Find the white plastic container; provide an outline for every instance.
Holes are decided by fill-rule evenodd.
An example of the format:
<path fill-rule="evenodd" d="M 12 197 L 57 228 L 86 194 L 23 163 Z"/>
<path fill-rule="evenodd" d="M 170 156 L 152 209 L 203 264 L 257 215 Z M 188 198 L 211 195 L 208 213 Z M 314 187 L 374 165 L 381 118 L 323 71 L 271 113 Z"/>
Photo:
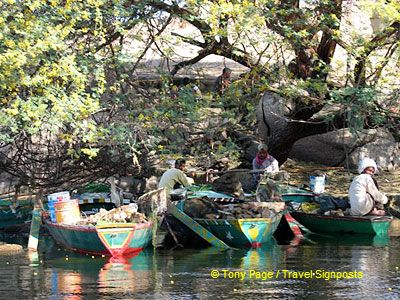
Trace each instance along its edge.
<path fill-rule="evenodd" d="M 51 221 L 54 223 L 56 222 L 56 216 L 54 206 L 55 203 L 62 202 L 66 202 L 70 201 L 70 193 L 67 191 L 63 191 L 65 192 L 61 192 L 50 194 L 47 196 L 48 200 L 48 204 L 50 216 Z"/>
<path fill-rule="evenodd" d="M 325 188 L 325 176 L 310 176 L 310 187 L 312 191 L 316 194 L 320 194 L 324 192 Z"/>

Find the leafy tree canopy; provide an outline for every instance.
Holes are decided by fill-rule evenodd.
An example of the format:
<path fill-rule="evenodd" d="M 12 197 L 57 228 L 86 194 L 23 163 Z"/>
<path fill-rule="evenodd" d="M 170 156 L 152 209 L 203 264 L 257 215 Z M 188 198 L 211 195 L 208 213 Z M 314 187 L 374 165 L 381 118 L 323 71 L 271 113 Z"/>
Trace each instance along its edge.
<path fill-rule="evenodd" d="M 383 26 L 368 34 L 348 25 L 347 15 L 355 1 L 335 0 L 299 0 L 225 1 L 189 0 L 185 1 L 127 0 L 96 1 L 60 0 L 38 1 L 6 0 L 0 3 L 0 146 L 9 154 L 2 167 L 17 175 L 25 176 L 37 182 L 74 174 L 79 170 L 93 170 L 107 163 L 138 163 L 150 159 L 153 154 L 181 155 L 184 148 L 188 154 L 210 156 L 237 155 L 237 148 L 224 131 L 238 121 L 238 116 L 253 115 L 260 95 L 267 89 L 284 96 L 292 104 L 288 119 L 310 124 L 307 128 L 287 130 L 287 135 L 293 135 L 290 142 L 280 146 L 290 149 L 291 143 L 302 136 L 292 134 L 296 130 L 304 136 L 343 126 L 361 127 L 386 125 L 395 131 L 399 106 L 398 69 L 399 65 L 400 5 L 398 1 L 357 1 L 357 8 L 380 19 Z M 224 97 L 211 99 L 207 93 L 200 102 L 191 92 L 181 89 L 177 98 L 171 99 L 171 76 L 212 54 L 223 56 L 250 68 L 251 72 L 238 81 Z M 167 63 L 168 71 L 163 70 L 163 85 L 154 92 L 141 88 L 133 75 L 141 66 L 149 51 L 155 52 Z M 189 36 L 176 33 L 172 25 L 175 20 L 191 23 L 194 34 Z M 199 51 L 192 57 L 177 57 L 176 45 L 194 46 Z M 211 101 L 221 110 L 220 121 L 211 125 L 208 107 Z M 340 110 L 322 120 L 317 114 L 328 105 L 339 105 Z M 334 60 L 339 48 L 347 58 L 342 62 Z M 210 138 L 210 125 L 218 133 Z M 74 170 L 66 175 L 67 168 Z M 203 142 L 195 146 L 195 140 Z"/>

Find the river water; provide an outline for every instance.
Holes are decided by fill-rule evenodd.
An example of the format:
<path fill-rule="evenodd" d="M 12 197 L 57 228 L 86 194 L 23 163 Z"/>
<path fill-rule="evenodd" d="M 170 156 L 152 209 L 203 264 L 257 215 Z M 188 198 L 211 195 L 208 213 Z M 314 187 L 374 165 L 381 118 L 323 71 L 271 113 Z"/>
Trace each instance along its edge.
<path fill-rule="evenodd" d="M 49 236 L 42 236 L 39 242 L 40 248 L 36 254 L 25 250 L 19 254 L 0 254 L 0 299 L 7 299 L 253 299 L 286 299 L 301 298 L 314 299 L 318 297 L 337 299 L 367 299 L 376 298 L 387 299 L 400 298 L 400 238 L 379 237 L 371 238 L 356 236 L 323 237 L 311 234 L 307 239 L 293 241 L 289 244 L 281 245 L 275 241 L 256 250 L 230 250 L 220 251 L 214 248 L 198 249 L 181 249 L 157 251 L 147 250 L 132 258 L 118 261 L 102 257 L 85 256 L 64 250 L 55 244 Z M 0 240 L 26 245 L 27 240 L 3 235 Z"/>

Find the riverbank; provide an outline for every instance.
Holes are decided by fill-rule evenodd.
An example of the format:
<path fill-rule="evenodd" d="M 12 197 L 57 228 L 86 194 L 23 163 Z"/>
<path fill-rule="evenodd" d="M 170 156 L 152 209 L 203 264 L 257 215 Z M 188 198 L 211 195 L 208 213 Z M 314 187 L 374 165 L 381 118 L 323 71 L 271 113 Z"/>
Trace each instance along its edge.
<path fill-rule="evenodd" d="M 288 184 L 299 186 L 309 185 L 311 175 L 320 174 L 325 174 L 326 178 L 325 187 L 325 193 L 331 194 L 339 197 L 346 196 L 349 187 L 353 179 L 357 174 L 354 170 L 350 170 L 340 167 L 328 167 L 323 165 L 319 165 L 314 163 L 288 159 L 280 168 L 289 174 Z M 389 195 L 400 195 L 400 170 L 396 170 L 394 171 L 382 171 L 375 175 L 381 191 Z M 0 185 L 3 189 L 0 188 L 0 195 L 10 195 L 14 190 L 13 185 L 16 181 L 12 181 L 9 176 L 0 176 Z M 226 167 L 233 169 L 237 168 L 241 163 L 240 161 L 232 160 L 230 161 L 226 159 Z M 161 175 L 163 170 L 167 169 L 171 166 L 166 163 L 161 168 L 157 170 L 156 175 Z M 201 162 L 196 162 L 194 158 L 189 158 L 188 161 L 190 165 L 201 166 Z M 246 174 L 251 181 L 251 175 Z M 201 174 L 205 174 L 205 172 L 200 172 Z"/>
<path fill-rule="evenodd" d="M 329 168 L 325 166 L 300 161 L 289 160 L 282 165 L 281 169 L 286 171 L 290 174 L 289 183 L 299 186 L 305 184 L 309 184 L 309 177 L 318 173 L 326 175 L 325 192 L 339 197 L 347 195 L 348 189 L 354 177 L 358 175 L 355 170 L 351 171 L 344 168 Z M 382 171 L 375 175 L 376 179 L 378 182 L 380 190 L 388 195 L 400 195 L 400 170 L 390 171 Z"/>

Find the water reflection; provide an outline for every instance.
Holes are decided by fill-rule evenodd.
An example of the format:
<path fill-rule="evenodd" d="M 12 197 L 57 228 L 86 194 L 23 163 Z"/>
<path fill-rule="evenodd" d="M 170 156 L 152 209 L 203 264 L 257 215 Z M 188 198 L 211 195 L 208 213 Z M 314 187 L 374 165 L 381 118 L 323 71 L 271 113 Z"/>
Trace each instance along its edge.
<path fill-rule="evenodd" d="M 333 244 L 345 246 L 368 246 L 381 247 L 388 246 L 390 242 L 390 237 L 387 235 L 378 235 L 348 234 L 327 235 L 311 234 L 307 234 L 304 243 L 307 243 L 307 241 L 311 241 L 313 243 L 321 245 L 326 244 Z"/>
<path fill-rule="evenodd" d="M 260 248 L 247 250 L 247 252 L 243 252 L 243 256 L 241 266 L 240 264 L 241 269 L 247 270 L 252 269 L 269 270 L 273 270 L 277 268 L 280 263 L 284 260 L 284 252 L 281 251 L 281 249 L 273 238 L 269 243 L 265 244 Z"/>
<path fill-rule="evenodd" d="M 83 282 L 81 273 L 67 271 L 65 270 L 54 269 L 51 275 L 51 287 L 52 295 L 56 300 L 60 294 L 67 298 L 73 300 L 78 300 L 83 299 L 82 290 Z"/>
<path fill-rule="evenodd" d="M 0 256 L 0 292 L 12 299 L 170 299 L 227 298 L 232 299 L 255 298 L 314 298 L 326 295 L 331 298 L 370 298 L 376 296 L 387 298 L 399 298 L 400 274 L 400 238 L 376 237 L 353 235 L 327 236 L 309 235 L 296 246 L 290 245 L 278 245 L 275 240 L 259 249 L 235 249 L 221 250 L 216 248 L 196 249 L 177 249 L 173 251 L 154 251 L 150 249 L 123 260 L 87 256 L 64 250 L 45 237 L 41 237 L 39 252 L 33 255 L 27 251 L 11 256 Z M 242 280 L 231 278 L 211 278 L 210 274 L 211 270 L 245 271 L 248 275 L 251 270 L 260 272 L 286 270 L 299 272 L 319 269 L 338 272 L 358 271 L 363 272 L 363 278 L 354 280 L 297 279 L 280 277 L 265 280 L 256 278 Z"/>
<path fill-rule="evenodd" d="M 50 295 L 49 294 L 50 299 L 71 299 L 75 300 L 80 299 L 86 299 L 85 295 L 95 295 L 97 288 L 92 282 L 96 282 L 99 273 L 106 260 L 105 258 L 97 257 L 93 258 L 89 256 L 79 254 L 54 247 L 52 252 L 41 253 L 42 259 L 45 270 L 45 277 L 51 279 L 46 281 Z"/>
<path fill-rule="evenodd" d="M 98 291 L 101 293 L 124 293 L 122 294 L 130 293 L 134 293 L 147 291 L 151 287 L 152 281 L 152 275 L 154 251 L 146 250 L 128 257 L 120 258 L 110 258 L 100 271 L 98 279 Z"/>

